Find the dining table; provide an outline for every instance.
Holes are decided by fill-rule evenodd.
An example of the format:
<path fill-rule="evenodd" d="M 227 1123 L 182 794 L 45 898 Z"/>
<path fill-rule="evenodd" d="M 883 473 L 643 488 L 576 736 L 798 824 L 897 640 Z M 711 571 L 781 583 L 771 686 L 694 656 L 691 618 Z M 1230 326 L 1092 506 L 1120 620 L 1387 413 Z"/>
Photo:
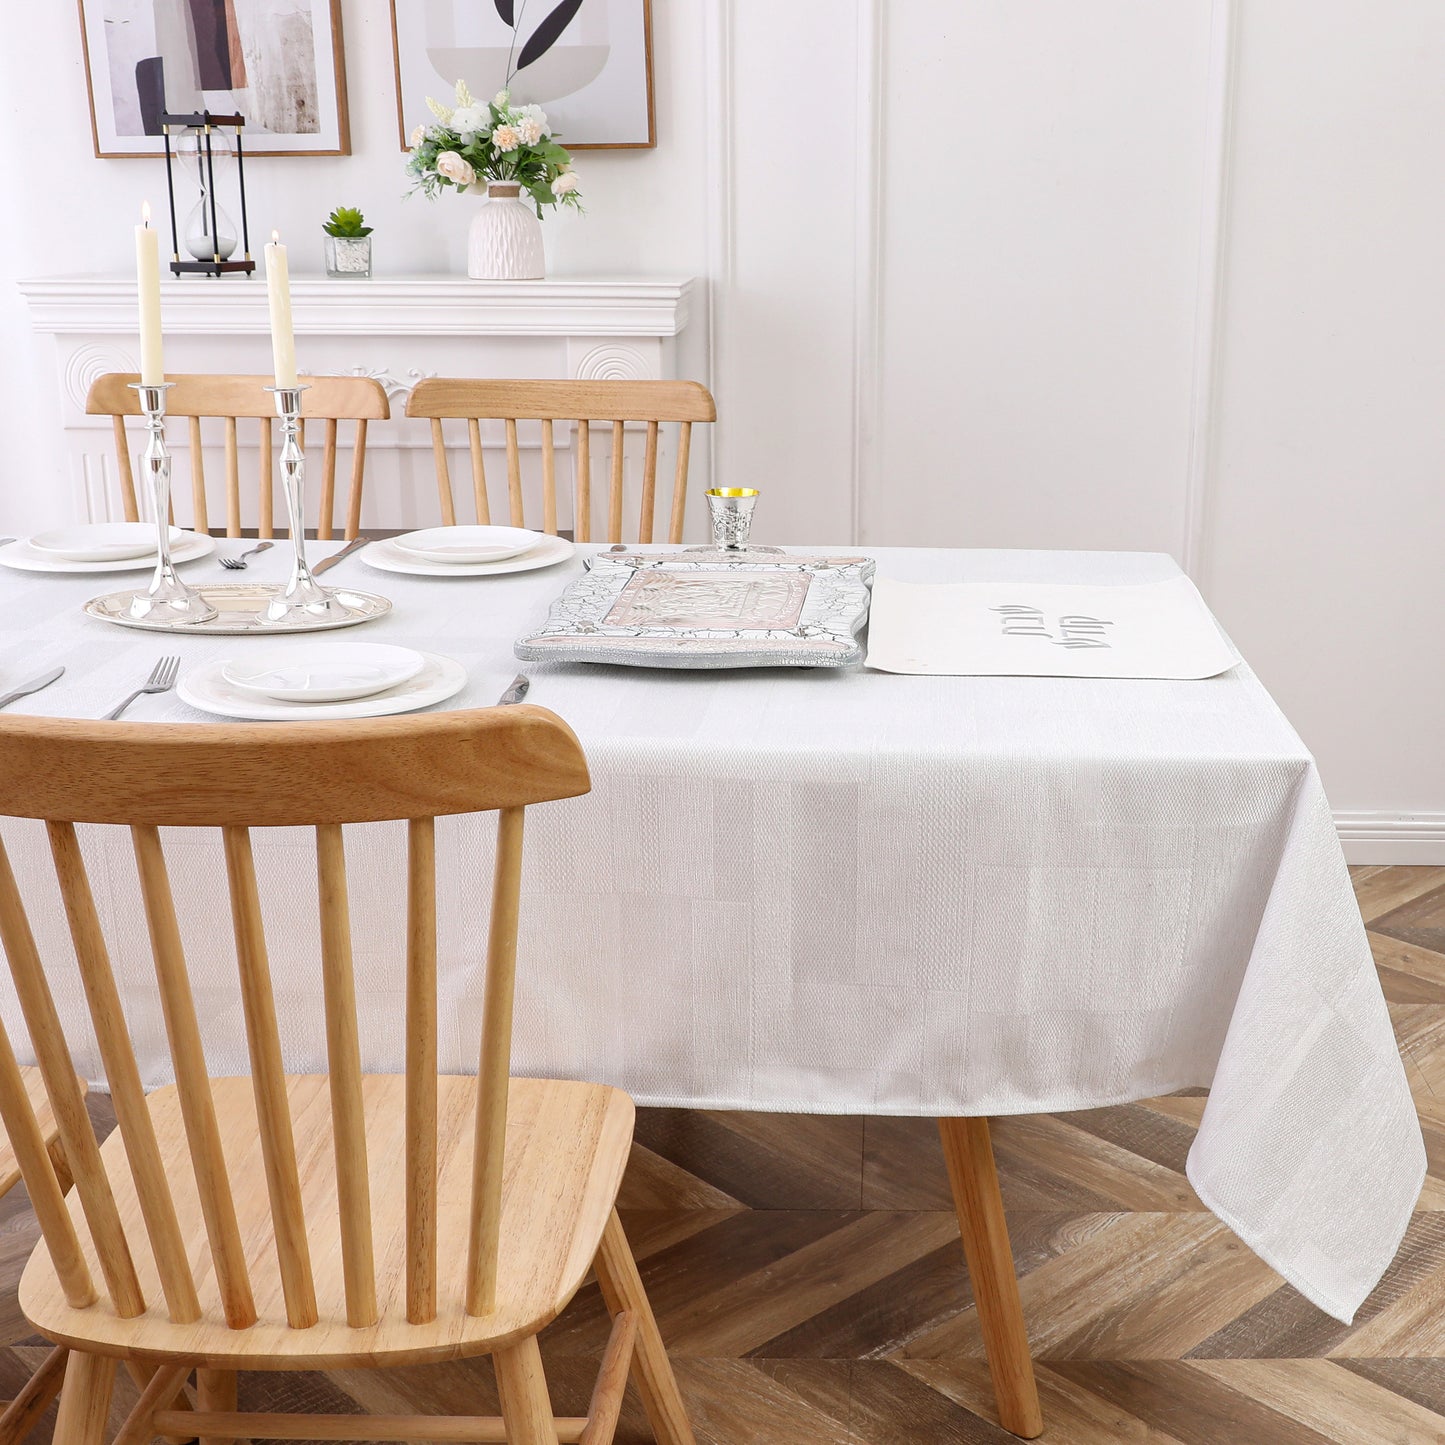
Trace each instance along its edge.
<path fill-rule="evenodd" d="M 530 702 L 556 711 L 578 733 L 591 767 L 591 793 L 529 812 L 513 1071 L 615 1084 L 646 1106 L 955 1118 L 1087 1109 L 1202 1087 L 1210 1090 L 1187 1169 L 1201 1201 L 1322 1310 L 1348 1321 L 1394 1257 L 1424 1177 L 1422 1136 L 1321 780 L 1310 753 L 1247 663 L 1202 681 L 901 675 L 856 668 L 690 670 L 529 662 Z M 135 579 L 0 570 L 0 689 L 59 664 L 64 678 L 6 711 L 98 719 L 169 653 L 187 670 L 244 651 L 252 638 L 128 630 L 84 614 L 85 600 Z M 343 635 L 444 654 L 467 668 L 468 684 L 442 708 L 490 707 L 520 669 L 512 650 L 599 547 L 584 547 L 549 569 L 480 578 L 406 576 L 369 568 L 362 548 L 325 577 L 391 598 L 389 614 Z M 485 817 L 439 821 L 439 1053 L 444 1072 L 476 1068 L 492 829 Z M 397 1072 L 403 1060 L 405 920 L 380 882 L 405 868 L 405 824 L 348 828 L 355 961 L 365 1068 Z M 324 1037 L 310 1025 L 322 990 L 316 881 L 305 837 L 279 828 L 254 838 L 288 1068 L 324 1069 Z M 167 830 L 165 840 L 211 1072 L 247 1071 L 219 839 L 199 830 Z M 879 576 L 919 582 L 1000 581 L 1127 585 L 1177 576 L 1172 558 L 1147 553 L 808 546 L 788 550 L 872 556 Z M 82 836 L 146 1085 L 169 1081 L 169 1058 L 126 830 L 96 826 Z M 2 828 L 70 1036 L 85 1036 L 85 1011 L 42 824 L 7 819 Z M 186 581 L 284 581 L 290 553 L 280 544 L 233 575 L 212 555 L 182 567 Z M 221 724 L 169 691 L 137 699 L 123 723 Z M 23 1052 L 23 1028 L 5 977 L 0 1006 Z M 98 1080 L 94 1053 L 77 1066 Z M 313 561 L 342 544 L 312 544 Z"/>

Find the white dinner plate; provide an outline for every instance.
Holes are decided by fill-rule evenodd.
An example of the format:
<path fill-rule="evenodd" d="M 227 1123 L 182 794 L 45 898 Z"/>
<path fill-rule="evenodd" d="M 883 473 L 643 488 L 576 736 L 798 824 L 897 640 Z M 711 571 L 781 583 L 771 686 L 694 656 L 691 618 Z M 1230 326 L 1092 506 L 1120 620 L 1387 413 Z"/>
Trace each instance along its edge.
<path fill-rule="evenodd" d="M 391 539 L 394 547 L 410 555 L 440 563 L 470 564 L 500 561 L 526 553 L 544 541 L 545 534 L 517 527 L 482 525 L 455 525 L 414 531 Z"/>
<path fill-rule="evenodd" d="M 44 555 L 75 562 L 101 562 L 156 557 L 156 528 L 151 522 L 110 522 L 78 525 L 50 530 L 33 536 L 28 540 L 31 548 Z M 170 528 L 170 541 L 173 549 L 184 535 L 180 528 Z"/>
<path fill-rule="evenodd" d="M 407 682 L 427 665 L 424 655 L 410 648 L 345 640 L 295 642 L 278 646 L 255 648 L 222 661 L 222 676 L 225 682 L 248 696 L 309 704 L 340 702 L 369 697 Z"/>
<path fill-rule="evenodd" d="M 366 698 L 334 703 L 306 703 L 286 702 L 248 695 L 224 680 L 222 660 L 213 660 L 181 673 L 176 694 L 191 707 L 213 714 L 242 720 L 275 721 L 358 719 L 404 713 L 442 702 L 458 693 L 467 683 L 466 669 L 453 659 L 435 654 L 423 653 L 424 666 L 411 680 Z"/>
<path fill-rule="evenodd" d="M 73 574 L 152 570 L 156 564 L 154 551 L 140 557 L 90 562 L 69 560 L 37 550 L 25 539 L 0 547 L 0 565 L 26 571 Z M 198 559 L 213 552 L 217 543 L 213 537 L 183 531 L 180 541 L 171 548 L 172 562 L 178 564 Z"/>
<path fill-rule="evenodd" d="M 574 544 L 564 538 L 544 535 L 542 543 L 524 554 L 499 561 L 468 564 L 432 562 L 396 547 L 390 539 L 375 540 L 358 554 L 363 563 L 377 570 L 427 577 L 483 577 L 528 571 L 552 566 L 573 556 Z M 0 560 L 5 552 L 0 549 Z"/>

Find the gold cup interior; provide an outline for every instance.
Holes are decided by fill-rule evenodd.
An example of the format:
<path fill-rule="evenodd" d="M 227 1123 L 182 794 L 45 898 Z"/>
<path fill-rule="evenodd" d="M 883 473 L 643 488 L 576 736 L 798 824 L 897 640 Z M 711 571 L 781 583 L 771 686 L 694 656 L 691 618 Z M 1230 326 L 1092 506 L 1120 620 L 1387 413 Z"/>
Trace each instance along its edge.
<path fill-rule="evenodd" d="M 738 488 L 714 488 L 706 490 L 705 495 L 720 498 L 751 498 L 760 495 L 758 489 Z"/>

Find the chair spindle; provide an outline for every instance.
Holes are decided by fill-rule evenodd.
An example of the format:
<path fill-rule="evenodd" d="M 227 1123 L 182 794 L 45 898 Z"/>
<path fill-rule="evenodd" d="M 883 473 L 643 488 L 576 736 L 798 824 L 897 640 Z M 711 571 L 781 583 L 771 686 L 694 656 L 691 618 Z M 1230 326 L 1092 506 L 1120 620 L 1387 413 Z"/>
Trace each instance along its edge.
<path fill-rule="evenodd" d="M 653 516 L 655 500 L 658 444 L 658 422 L 648 421 L 644 460 L 642 499 L 639 521 L 639 543 L 650 543 L 653 539 Z"/>
<path fill-rule="evenodd" d="M 591 510 L 590 422 L 584 418 L 577 422 L 577 444 L 574 535 L 577 542 L 590 542 Z"/>
<path fill-rule="evenodd" d="M 189 443 L 193 506 L 193 529 L 200 533 L 208 533 L 209 529 L 204 468 L 201 420 L 197 415 L 189 418 Z"/>
<path fill-rule="evenodd" d="M 468 1314 L 482 1315 L 493 1309 L 496 1292 L 506 1124 L 510 1069 L 509 1043 L 512 1029 L 521 875 L 524 807 L 501 808 L 499 817 L 478 1074 L 466 1302 Z"/>
<path fill-rule="evenodd" d="M 407 1319 L 412 1323 L 427 1323 L 436 1317 L 437 1273 L 437 951 L 435 881 L 435 823 L 431 817 L 410 820 L 408 827 L 408 850 L 406 1014 L 406 1135 Z"/>
<path fill-rule="evenodd" d="M 349 540 L 357 535 L 360 527 L 368 420 L 360 417 L 355 424 L 352 460 L 352 469 L 349 484 L 348 507 L 345 536 Z"/>
<path fill-rule="evenodd" d="M 224 420 L 224 465 L 227 514 L 227 537 L 238 537 L 241 532 L 240 484 L 237 442 L 237 419 L 228 415 Z"/>
<path fill-rule="evenodd" d="M 344 1285 L 348 1323 L 354 1327 L 371 1326 L 378 1318 L 361 1064 L 343 837 L 340 824 L 327 824 L 316 827 L 324 1000 Z"/>
<path fill-rule="evenodd" d="M 444 525 L 455 525 L 456 519 L 452 495 L 451 480 L 447 460 L 442 420 L 434 416 L 431 420 L 431 429 L 434 460 L 438 480 L 439 502 Z"/>
<path fill-rule="evenodd" d="M 75 1308 L 86 1308 L 98 1298 L 42 1132 L 32 1106 L 7 1031 L 0 1022 L 0 1118 L 18 1162 L 28 1194 L 68 1303 Z"/>
<path fill-rule="evenodd" d="M 221 1301 L 229 1328 L 248 1328 L 257 1318 L 226 1162 L 223 1153 L 198 1020 L 158 828 L 136 824 L 131 831 L 164 1020 L 176 1079 L 178 1096 Z"/>
<path fill-rule="evenodd" d="M 326 418 L 324 431 L 322 484 L 319 501 L 317 536 L 319 540 L 331 540 L 333 529 L 338 436 L 338 421 L 334 418 Z"/>
<path fill-rule="evenodd" d="M 260 418 L 258 481 L 258 536 L 264 540 L 274 536 L 274 490 L 272 448 L 272 423 L 269 417 Z"/>
<path fill-rule="evenodd" d="M 71 1060 L 61 1025 L 6 850 L 0 843 L 0 938 L 56 1123 L 114 1308 L 123 1319 L 142 1314 L 146 1307 L 129 1246 Z"/>
<path fill-rule="evenodd" d="M 51 821 L 47 826 L 55 870 L 99 1050 L 152 1250 L 171 1319 L 181 1324 L 200 1319 L 200 1306 L 154 1128 L 75 828 L 72 823 Z"/>
<path fill-rule="evenodd" d="M 608 541 L 613 544 L 622 541 L 624 470 L 625 440 L 625 423 L 617 419 L 612 426 L 611 464 L 609 502 Z"/>
<path fill-rule="evenodd" d="M 486 484 L 484 459 L 479 420 L 475 418 L 468 418 L 468 433 L 471 463 L 473 493 L 476 519 L 478 524 L 485 525 L 490 523 L 490 510 Z"/>
<path fill-rule="evenodd" d="M 541 424 L 543 487 L 543 532 L 549 535 L 556 535 L 557 529 L 555 458 L 555 444 L 552 418 L 543 418 Z"/>
<path fill-rule="evenodd" d="M 288 1321 L 295 1328 L 308 1328 L 317 1322 L 318 1314 L 302 1205 L 294 1137 L 249 833 L 247 827 L 228 825 L 223 828 L 224 847 L 260 1141 L 267 1180 L 279 1268 Z"/>
<path fill-rule="evenodd" d="M 510 526 L 521 527 L 525 525 L 524 516 L 520 458 L 516 418 L 507 417 L 505 423 Z"/>
<path fill-rule="evenodd" d="M 683 420 L 679 425 L 676 466 L 669 529 L 669 542 L 674 545 L 682 543 L 685 504 L 689 465 L 691 422 Z"/>

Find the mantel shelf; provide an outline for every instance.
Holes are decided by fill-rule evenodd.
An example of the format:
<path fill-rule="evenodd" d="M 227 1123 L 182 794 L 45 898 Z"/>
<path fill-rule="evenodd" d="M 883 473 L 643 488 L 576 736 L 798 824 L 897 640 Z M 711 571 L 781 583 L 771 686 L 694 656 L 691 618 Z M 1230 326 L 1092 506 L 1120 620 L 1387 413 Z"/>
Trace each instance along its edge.
<path fill-rule="evenodd" d="M 685 328 L 696 281 L 683 277 L 614 278 L 570 277 L 532 281 L 480 281 L 445 275 L 399 276 L 352 280 L 300 275 L 292 277 L 294 327 L 297 333 L 319 335 L 673 337 Z M 55 334 L 126 335 L 136 330 L 136 285 L 134 276 L 90 275 L 21 280 L 36 332 Z M 268 332 L 266 281 L 260 273 L 254 276 L 166 278 L 161 285 L 166 334 L 206 335 Z"/>

